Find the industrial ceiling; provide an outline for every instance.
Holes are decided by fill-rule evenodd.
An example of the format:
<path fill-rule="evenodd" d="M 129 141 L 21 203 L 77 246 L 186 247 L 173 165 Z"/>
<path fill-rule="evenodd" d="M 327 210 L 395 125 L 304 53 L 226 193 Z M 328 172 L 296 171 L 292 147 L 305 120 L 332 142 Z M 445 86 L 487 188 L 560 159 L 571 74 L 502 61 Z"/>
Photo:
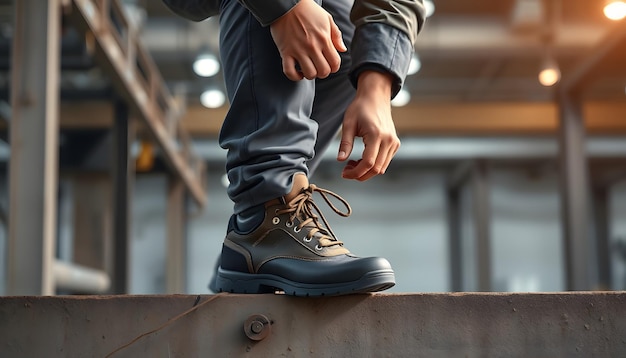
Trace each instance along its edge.
<path fill-rule="evenodd" d="M 553 55 L 565 79 L 597 47 L 606 41 L 612 29 L 624 24 L 608 20 L 603 13 L 604 1 L 574 0 L 434 0 L 435 12 L 428 20 L 416 43 L 416 51 L 422 63 L 421 70 L 408 78 L 405 88 L 410 92 L 414 101 L 546 101 L 552 98 L 555 87 L 544 87 L 538 81 L 537 76 L 547 55 Z M 204 87 L 216 85 L 222 79 L 201 79 L 191 69 L 193 60 L 204 47 L 217 51 L 217 30 L 216 21 L 197 24 L 173 16 L 159 1 L 144 1 L 146 17 L 143 37 L 169 84 L 179 84 L 195 97 Z M 617 99 L 625 97 L 626 75 L 626 47 L 613 68 L 608 68 L 588 91 L 589 98 L 597 99 Z"/>
<path fill-rule="evenodd" d="M 553 100 L 556 86 L 544 87 L 538 81 L 538 73 L 547 56 L 552 56 L 566 80 L 580 65 L 610 38 L 615 29 L 624 29 L 626 21 L 611 21 L 603 15 L 604 1 L 574 0 L 434 0 L 435 12 L 428 20 L 416 43 L 416 52 L 421 62 L 421 71 L 408 77 L 405 88 L 411 94 L 412 102 L 428 103 L 516 101 L 541 102 Z M 154 59 L 172 93 L 185 96 L 189 106 L 197 105 L 200 94 L 208 88 L 223 88 L 221 75 L 203 79 L 192 71 L 192 63 L 204 50 L 218 54 L 217 38 L 218 34 L 217 18 L 198 23 L 187 21 L 171 13 L 161 1 L 125 0 L 129 15 L 136 21 L 143 43 Z M 63 33 L 62 86 L 65 99 L 96 97 L 111 94 L 110 83 L 86 53 L 89 47 L 84 38 L 70 29 Z M 626 98 L 626 45 L 614 52 L 585 92 L 588 99 L 619 100 Z M 12 1 L 0 0 L 0 95 L 7 98 L 10 62 L 10 46 L 12 31 Z"/>

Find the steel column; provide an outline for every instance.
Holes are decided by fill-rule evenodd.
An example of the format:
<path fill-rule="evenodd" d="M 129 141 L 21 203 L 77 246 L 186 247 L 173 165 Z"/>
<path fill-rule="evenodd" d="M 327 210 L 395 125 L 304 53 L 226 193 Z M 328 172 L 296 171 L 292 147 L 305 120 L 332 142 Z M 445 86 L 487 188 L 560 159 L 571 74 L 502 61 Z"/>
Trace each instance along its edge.
<path fill-rule="evenodd" d="M 590 246 L 588 235 L 588 210 L 590 190 L 586 155 L 585 128 L 582 103 L 579 93 L 570 92 L 562 90 L 558 92 L 560 115 L 559 146 L 560 152 L 561 212 L 565 253 L 566 273 L 566 289 L 571 290 L 588 290 L 592 288 Z"/>
<path fill-rule="evenodd" d="M 611 225 L 610 216 L 610 189 L 606 186 L 602 186 L 593 188 L 593 211 L 598 267 L 598 289 L 607 290 L 612 289 L 612 267 L 611 263 L 610 230 Z"/>
<path fill-rule="evenodd" d="M 446 192 L 448 217 L 447 216 L 449 243 L 449 249 L 450 285 L 451 291 L 458 292 L 463 290 L 462 259 L 461 230 L 461 219 L 460 196 L 460 191 L 458 187 L 449 187 Z"/>
<path fill-rule="evenodd" d="M 112 230 L 112 185 L 110 176 L 102 173 L 72 174 L 73 190 L 73 204 L 74 208 L 73 219 L 73 263 L 105 271 L 109 276 L 113 275 L 112 259 L 113 255 Z"/>
<path fill-rule="evenodd" d="M 491 218 L 488 166 L 484 160 L 479 160 L 474 163 L 471 179 L 473 202 L 473 209 L 474 227 L 476 235 L 477 255 L 478 291 L 490 291 L 492 286 L 491 283 L 491 232 L 490 228 Z"/>
<path fill-rule="evenodd" d="M 113 259 L 113 292 L 119 294 L 127 293 L 129 288 L 128 280 L 129 264 L 131 209 L 131 197 L 134 174 L 134 163 L 131 159 L 131 147 L 134 136 L 133 126 L 129 114 L 129 106 L 122 100 L 116 100 L 115 105 L 115 115 L 113 133 L 113 161 L 112 165 L 113 173 L 113 244 L 114 248 Z"/>
<path fill-rule="evenodd" d="M 186 252 L 187 248 L 186 231 L 186 195 L 184 182 L 176 177 L 170 176 L 168 182 L 167 221 L 168 228 L 167 249 L 166 289 L 168 293 L 184 293 L 186 289 Z"/>
<path fill-rule="evenodd" d="M 472 168 L 471 162 L 467 161 L 463 161 L 457 165 L 448 177 L 446 192 L 447 216 L 449 247 L 450 289 L 457 292 L 463 291 L 464 287 L 463 280 L 463 259 L 461 229 L 462 216 L 461 209 L 461 189 L 468 180 L 470 176 Z"/>
<path fill-rule="evenodd" d="M 53 272 L 52 268 L 56 243 L 58 166 L 59 81 L 60 52 L 60 1 L 21 0 L 14 2 L 15 20 L 12 55 L 12 92 L 11 97 L 12 115 L 10 127 L 11 154 L 10 163 L 10 186 L 7 294 L 12 295 L 50 295 L 55 293 Z"/>

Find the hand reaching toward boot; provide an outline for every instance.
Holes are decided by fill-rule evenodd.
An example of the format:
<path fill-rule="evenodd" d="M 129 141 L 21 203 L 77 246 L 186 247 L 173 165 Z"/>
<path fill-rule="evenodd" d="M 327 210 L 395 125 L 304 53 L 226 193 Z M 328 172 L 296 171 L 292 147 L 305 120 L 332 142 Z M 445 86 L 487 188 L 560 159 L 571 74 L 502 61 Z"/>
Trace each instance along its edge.
<path fill-rule="evenodd" d="M 283 71 L 288 78 L 294 81 L 304 79 L 325 78 L 331 73 L 338 71 L 341 61 L 338 51 L 343 52 L 347 50 L 343 42 L 341 32 L 330 14 L 312 0 L 301 0 L 297 5 L 270 25 L 271 34 L 282 58 Z"/>
<path fill-rule="evenodd" d="M 347 179 L 353 179 L 364 181 L 385 172 L 390 163 L 400 146 L 400 141 L 396 133 L 395 127 L 391 114 L 391 106 L 390 101 L 392 80 L 390 75 L 374 71 L 363 71 L 359 76 L 356 97 L 349 106 L 344 116 L 341 141 L 337 160 L 346 161 L 352 152 L 355 137 L 361 137 L 365 147 L 360 160 L 349 160 L 343 171 L 342 176 Z"/>

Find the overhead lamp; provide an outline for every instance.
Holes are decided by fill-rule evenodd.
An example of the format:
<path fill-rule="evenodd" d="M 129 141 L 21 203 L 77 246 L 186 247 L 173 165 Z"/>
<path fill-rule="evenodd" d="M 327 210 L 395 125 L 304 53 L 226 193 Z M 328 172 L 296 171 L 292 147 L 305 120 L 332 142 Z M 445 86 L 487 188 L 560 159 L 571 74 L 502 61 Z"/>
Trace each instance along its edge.
<path fill-rule="evenodd" d="M 622 1 L 612 0 L 607 0 L 604 9 L 604 13 L 607 18 L 616 21 L 624 19 L 626 16 L 626 2 Z"/>
<path fill-rule="evenodd" d="M 218 60 L 213 54 L 203 53 L 198 56 L 195 60 L 193 64 L 193 69 L 195 73 L 199 76 L 204 77 L 211 77 L 215 75 L 219 72 L 220 68 L 220 64 Z"/>
<path fill-rule="evenodd" d="M 421 62 L 419 58 L 416 53 L 414 53 L 411 58 L 407 75 L 412 75 L 418 72 L 421 68 Z"/>
<path fill-rule="evenodd" d="M 391 105 L 395 107 L 401 107 L 406 105 L 410 102 L 411 96 L 408 90 L 403 89 L 398 92 L 398 93 L 395 98 L 391 101 Z"/>
<path fill-rule="evenodd" d="M 435 11 L 435 6 L 433 1 L 431 0 L 424 0 L 423 3 L 425 10 L 425 14 L 426 18 L 427 18 L 433 15 Z"/>
<path fill-rule="evenodd" d="M 555 59 L 551 55 L 546 55 L 541 67 L 540 72 L 538 76 L 539 82 L 544 86 L 549 87 L 555 85 L 560 80 L 561 76 L 561 72 L 557 63 Z"/>
<path fill-rule="evenodd" d="M 203 106 L 209 108 L 218 108 L 225 104 L 226 99 L 225 94 L 221 90 L 215 89 L 210 89 L 203 92 L 200 97 L 200 101 Z"/>

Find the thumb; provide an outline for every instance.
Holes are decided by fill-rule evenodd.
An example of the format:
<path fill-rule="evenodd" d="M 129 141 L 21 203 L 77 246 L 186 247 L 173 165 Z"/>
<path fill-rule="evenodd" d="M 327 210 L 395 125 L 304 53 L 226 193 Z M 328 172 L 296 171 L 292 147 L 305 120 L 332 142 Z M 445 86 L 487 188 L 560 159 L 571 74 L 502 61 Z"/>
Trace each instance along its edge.
<path fill-rule="evenodd" d="M 342 135 L 339 147 L 339 150 L 337 158 L 338 161 L 344 161 L 349 158 L 353 148 L 353 143 L 355 136 L 355 128 L 352 126 L 346 125 L 345 121 L 342 130 Z"/>
<path fill-rule="evenodd" d="M 336 50 L 340 52 L 346 52 L 347 48 L 344 42 L 343 41 L 342 34 L 339 28 L 335 23 L 335 22 L 331 20 L 331 36 L 332 42 Z"/>

